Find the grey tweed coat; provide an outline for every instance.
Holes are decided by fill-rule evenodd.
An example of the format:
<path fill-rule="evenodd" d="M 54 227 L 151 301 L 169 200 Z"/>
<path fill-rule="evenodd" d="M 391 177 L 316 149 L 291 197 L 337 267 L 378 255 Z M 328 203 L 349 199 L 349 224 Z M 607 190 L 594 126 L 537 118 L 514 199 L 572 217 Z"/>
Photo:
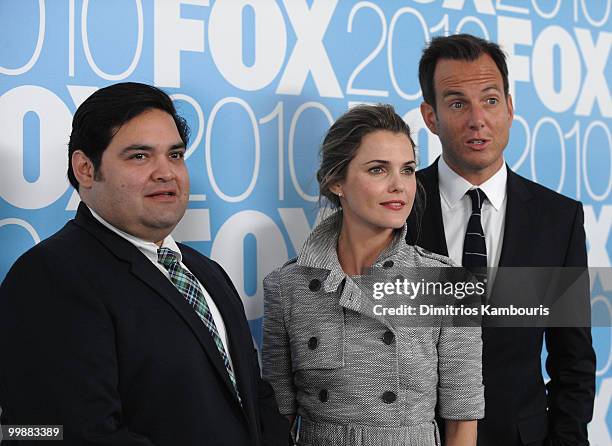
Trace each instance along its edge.
<path fill-rule="evenodd" d="M 454 420 L 478 419 L 484 417 L 484 400 L 481 370 L 481 346 L 480 328 L 394 326 L 382 316 L 376 316 L 372 310 L 376 301 L 361 291 L 353 279 L 344 273 L 338 262 L 336 246 L 342 215 L 340 211 L 321 222 L 309 236 L 299 256 L 271 273 L 264 279 L 265 307 L 262 357 L 264 378 L 273 385 L 281 414 L 299 414 L 302 418 L 299 445 L 367 446 L 440 445 L 434 417 L 436 402 L 442 418 Z M 376 269 L 452 266 L 449 259 L 404 243 L 405 228 L 372 266 Z"/>

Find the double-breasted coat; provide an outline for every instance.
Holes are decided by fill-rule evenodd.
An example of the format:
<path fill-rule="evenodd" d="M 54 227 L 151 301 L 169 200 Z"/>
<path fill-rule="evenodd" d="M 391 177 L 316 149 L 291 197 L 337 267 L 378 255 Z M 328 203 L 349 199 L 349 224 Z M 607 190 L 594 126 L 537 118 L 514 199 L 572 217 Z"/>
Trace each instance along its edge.
<path fill-rule="evenodd" d="M 483 418 L 484 401 L 481 371 L 481 347 L 480 328 L 437 327 L 415 327 L 394 323 L 372 310 L 377 302 L 358 285 L 358 279 L 347 276 L 338 263 L 336 248 L 342 214 L 338 212 L 324 220 L 309 236 L 299 256 L 271 273 L 264 281 L 265 309 L 262 358 L 264 378 L 272 383 L 281 413 L 301 415 L 300 445 L 439 445 L 434 413 L 437 403 L 443 418 L 465 420 Z M 421 267 L 451 267 L 450 259 L 404 244 L 405 230 L 399 231 L 391 245 L 382 253 L 371 269 L 375 275 L 377 271 L 392 275 Z"/>

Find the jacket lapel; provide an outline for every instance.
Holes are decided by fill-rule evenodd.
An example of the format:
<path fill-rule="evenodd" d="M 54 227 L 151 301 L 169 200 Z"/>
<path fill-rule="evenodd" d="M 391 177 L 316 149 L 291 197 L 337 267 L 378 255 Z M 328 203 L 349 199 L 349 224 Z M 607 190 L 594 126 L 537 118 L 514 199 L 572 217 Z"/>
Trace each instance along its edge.
<path fill-rule="evenodd" d="M 250 371 L 247 364 L 241 360 L 243 356 L 250 358 L 249 354 L 245 355 L 240 354 L 244 347 L 237 341 L 237 331 L 242 322 L 236 318 L 242 315 L 244 311 L 242 307 L 235 304 L 235 297 L 229 295 L 232 291 L 225 277 L 221 275 L 219 271 L 214 269 L 211 264 L 193 260 L 187 251 L 183 250 L 183 262 L 202 284 L 217 307 L 222 317 L 226 330 L 229 352 L 232 361 L 234 372 L 243 403 L 250 402 L 253 398 L 245 398 L 247 393 L 251 391 L 248 387 Z M 234 389 L 216 347 L 212 341 L 212 337 L 208 336 L 217 358 L 220 371 L 232 394 L 235 395 Z"/>
<path fill-rule="evenodd" d="M 533 203 L 532 196 L 519 176 L 513 172 L 508 167 L 507 188 L 507 203 L 506 208 L 504 233 L 499 263 L 498 267 L 509 266 L 520 266 L 525 264 L 530 257 L 530 248 L 527 241 L 532 239 L 531 233 L 532 229 L 537 223 L 537 209 L 534 208 Z"/>
<path fill-rule="evenodd" d="M 131 265 L 131 273 L 149 287 L 172 307 L 186 323 L 198 340 L 222 380 L 234 396 L 234 390 L 220 355 L 210 334 L 200 319 L 181 293 L 176 288 L 140 251 L 129 242 L 103 226 L 93 217 L 86 206 L 82 203 L 78 207 L 75 223 L 86 230 L 108 248 L 115 256 Z M 196 275 L 201 282 L 202 275 Z M 202 284 L 209 289 L 207 284 Z"/>
<path fill-rule="evenodd" d="M 408 226 L 409 232 L 408 241 L 413 243 L 429 251 L 447 256 L 448 254 L 442 216 L 440 198 L 438 178 L 438 159 L 432 165 L 422 170 L 417 172 L 417 178 L 421 183 L 425 190 L 425 200 L 423 214 L 421 218 L 420 233 L 417 234 L 416 225 L 416 212 L 411 213 Z"/>

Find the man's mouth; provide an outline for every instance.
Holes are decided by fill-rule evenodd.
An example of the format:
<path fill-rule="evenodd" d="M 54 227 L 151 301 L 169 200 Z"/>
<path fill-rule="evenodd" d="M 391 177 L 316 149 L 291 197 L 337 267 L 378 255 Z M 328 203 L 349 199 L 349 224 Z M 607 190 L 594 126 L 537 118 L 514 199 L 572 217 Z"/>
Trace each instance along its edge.
<path fill-rule="evenodd" d="M 146 197 L 155 199 L 160 200 L 171 200 L 175 198 L 177 194 L 173 191 L 158 191 L 160 192 L 156 192 L 149 194 L 147 194 Z"/>
<path fill-rule="evenodd" d="M 468 145 L 473 148 L 477 149 L 481 149 L 486 147 L 490 141 L 490 140 L 486 139 L 476 138 L 472 138 L 467 140 L 467 145 Z"/>

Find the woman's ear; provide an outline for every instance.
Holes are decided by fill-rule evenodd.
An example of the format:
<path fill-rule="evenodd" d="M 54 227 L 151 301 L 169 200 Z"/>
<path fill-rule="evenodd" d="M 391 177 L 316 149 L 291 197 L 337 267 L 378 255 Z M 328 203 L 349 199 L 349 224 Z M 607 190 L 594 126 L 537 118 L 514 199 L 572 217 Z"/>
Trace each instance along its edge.
<path fill-rule="evenodd" d="M 339 182 L 337 183 L 336 183 L 331 186 L 330 187 L 331 192 L 338 196 L 338 197 L 342 197 L 343 195 L 342 190 L 342 186 Z"/>

